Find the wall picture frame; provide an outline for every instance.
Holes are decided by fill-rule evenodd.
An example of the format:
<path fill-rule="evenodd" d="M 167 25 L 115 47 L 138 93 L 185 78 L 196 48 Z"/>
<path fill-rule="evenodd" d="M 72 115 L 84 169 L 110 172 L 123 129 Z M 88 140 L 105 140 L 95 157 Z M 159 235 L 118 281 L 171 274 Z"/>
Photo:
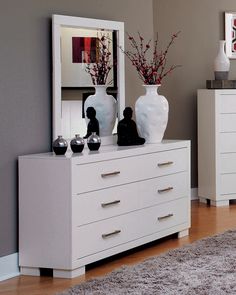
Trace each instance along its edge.
<path fill-rule="evenodd" d="M 229 58 L 234 59 L 236 59 L 236 12 L 225 12 L 225 32 L 226 50 L 226 54 Z"/>

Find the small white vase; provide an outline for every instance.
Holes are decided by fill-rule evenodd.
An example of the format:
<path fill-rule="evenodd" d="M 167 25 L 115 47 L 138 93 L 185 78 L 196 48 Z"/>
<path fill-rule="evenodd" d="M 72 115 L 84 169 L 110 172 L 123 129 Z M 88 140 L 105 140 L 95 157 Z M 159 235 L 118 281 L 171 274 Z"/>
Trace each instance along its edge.
<path fill-rule="evenodd" d="M 93 95 L 88 96 L 88 97 L 85 102 L 84 108 L 86 113 L 87 108 L 89 107 L 93 107 L 96 111 L 96 117 L 99 122 L 99 128 L 100 136 L 111 136 L 115 124 L 117 112 L 117 102 L 115 98 L 111 95 L 106 94 L 106 85 L 94 85 L 95 89 L 95 94 Z M 86 116 L 86 122 L 88 123 L 89 120 Z"/>
<path fill-rule="evenodd" d="M 219 46 L 217 55 L 214 61 L 214 66 L 215 80 L 227 80 L 230 67 L 230 62 L 225 52 L 225 40 L 220 40 L 219 42 Z"/>
<path fill-rule="evenodd" d="M 136 122 L 138 131 L 140 136 L 145 138 L 146 143 L 159 143 L 162 141 L 167 125 L 168 120 L 169 106 L 168 102 L 164 96 L 158 94 L 157 90 L 160 85 L 143 85 L 146 90 L 146 95 L 140 96 L 136 102 L 135 106 Z"/>

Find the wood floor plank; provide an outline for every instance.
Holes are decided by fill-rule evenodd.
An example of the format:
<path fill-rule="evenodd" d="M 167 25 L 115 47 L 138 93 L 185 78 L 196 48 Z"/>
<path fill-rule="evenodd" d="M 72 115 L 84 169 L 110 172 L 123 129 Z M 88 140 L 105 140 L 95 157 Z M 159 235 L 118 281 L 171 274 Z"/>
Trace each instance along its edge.
<path fill-rule="evenodd" d="M 101 262 L 94 264 L 89 268 L 84 276 L 72 279 L 59 279 L 48 277 L 41 277 L 21 276 L 10 279 L 0 283 L 0 295 L 53 295 L 74 285 L 95 277 L 104 275 L 125 264 L 133 264 L 138 263 L 147 258 L 166 252 L 170 249 L 180 247 L 185 244 L 190 243 L 207 236 L 222 232 L 228 229 L 232 229 L 236 228 L 236 204 L 232 203 L 229 207 L 211 207 L 204 204 L 199 204 L 198 201 L 192 201 L 192 225 L 189 236 L 179 239 L 172 237 L 167 239 L 165 238 L 147 246 L 143 246 L 139 248 L 111 258 Z"/>

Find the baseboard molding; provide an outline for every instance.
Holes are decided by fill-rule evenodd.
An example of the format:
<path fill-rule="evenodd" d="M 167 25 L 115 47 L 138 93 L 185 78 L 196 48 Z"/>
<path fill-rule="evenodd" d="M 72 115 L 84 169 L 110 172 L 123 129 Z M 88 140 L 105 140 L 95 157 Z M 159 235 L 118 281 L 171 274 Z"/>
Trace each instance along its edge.
<path fill-rule="evenodd" d="M 20 275 L 19 268 L 18 257 L 18 253 L 13 253 L 13 254 L 1 257 L 0 258 L 0 281 L 2 281 Z"/>
<path fill-rule="evenodd" d="M 198 200 L 199 199 L 198 194 L 198 188 L 191 188 L 191 200 Z"/>

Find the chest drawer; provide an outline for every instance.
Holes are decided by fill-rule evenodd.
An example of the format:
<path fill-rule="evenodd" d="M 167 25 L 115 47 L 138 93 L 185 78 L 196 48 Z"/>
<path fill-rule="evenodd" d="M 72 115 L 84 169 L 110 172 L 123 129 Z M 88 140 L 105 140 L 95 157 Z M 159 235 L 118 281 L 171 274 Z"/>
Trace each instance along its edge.
<path fill-rule="evenodd" d="M 96 190 L 119 185 L 156 177 L 170 174 L 182 171 L 186 171 L 188 166 L 187 159 L 187 149 L 184 148 L 168 151 L 148 154 L 118 159 L 116 159 L 80 165 L 75 163 L 72 166 L 72 193 L 77 194 Z"/>
<path fill-rule="evenodd" d="M 231 93 L 232 94 L 228 93 L 230 94 L 221 94 L 219 98 L 219 112 L 222 113 L 236 113 L 236 95 Z"/>
<path fill-rule="evenodd" d="M 93 192 L 86 193 L 73 197 L 72 210 L 73 226 L 77 226 L 89 223 L 119 215 L 140 209 L 144 207 L 149 207 L 161 203 L 173 200 L 177 198 L 188 197 L 188 179 L 186 171 L 185 172 L 169 175 L 147 180 L 114 187 Z"/>
<path fill-rule="evenodd" d="M 145 236 L 150 235 L 168 228 L 187 222 L 188 218 L 188 211 L 189 203 L 187 198 L 183 198 L 174 201 L 148 208 L 140 210 L 127 214 L 79 227 L 73 231 L 73 251 L 72 255 L 74 260 L 87 256 L 94 253 L 100 252 L 107 249 Z"/>
<path fill-rule="evenodd" d="M 219 131 L 222 132 L 236 132 L 236 113 L 230 114 L 232 113 L 227 113 L 229 114 L 220 114 L 219 117 Z"/>
<path fill-rule="evenodd" d="M 221 181 L 220 189 L 220 193 L 221 195 L 236 194 L 236 173 L 234 174 L 225 174 L 220 176 L 220 183 Z"/>
<path fill-rule="evenodd" d="M 220 157 L 220 172 L 221 174 L 230 173 L 236 173 L 236 152 L 234 153 L 229 153 L 221 154 Z"/>
<path fill-rule="evenodd" d="M 220 140 L 219 147 L 220 153 L 227 153 L 236 152 L 236 132 L 231 132 L 233 133 L 220 133 Z"/>

